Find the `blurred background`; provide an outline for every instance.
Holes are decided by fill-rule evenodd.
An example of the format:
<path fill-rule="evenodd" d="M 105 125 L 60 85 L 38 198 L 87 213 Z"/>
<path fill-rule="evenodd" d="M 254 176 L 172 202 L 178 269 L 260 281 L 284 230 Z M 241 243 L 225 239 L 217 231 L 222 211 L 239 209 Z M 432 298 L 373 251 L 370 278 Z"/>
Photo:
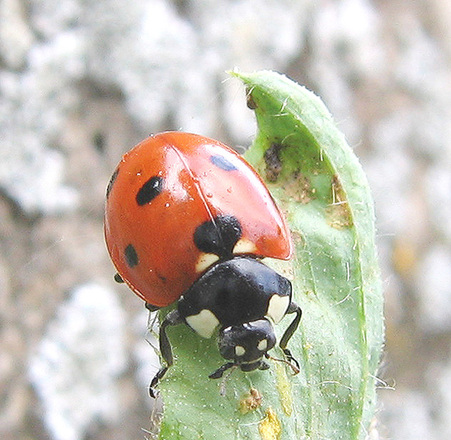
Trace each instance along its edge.
<path fill-rule="evenodd" d="M 153 411 L 146 387 L 158 364 L 146 340 L 147 316 L 139 299 L 112 280 L 113 270 L 103 243 L 102 221 L 104 189 L 121 154 L 152 132 L 173 129 L 201 133 L 239 148 L 249 146 L 256 128 L 252 113 L 246 108 L 244 91 L 238 81 L 229 79 L 225 71 L 237 67 L 243 71 L 272 69 L 285 73 L 321 96 L 358 155 L 369 178 L 376 203 L 379 251 L 386 298 L 387 343 L 381 366 L 377 428 L 381 439 L 448 440 L 451 436 L 451 2 L 446 0 L 132 0 L 0 0 L 0 435 L 1 439 L 102 440 L 150 438 Z"/>

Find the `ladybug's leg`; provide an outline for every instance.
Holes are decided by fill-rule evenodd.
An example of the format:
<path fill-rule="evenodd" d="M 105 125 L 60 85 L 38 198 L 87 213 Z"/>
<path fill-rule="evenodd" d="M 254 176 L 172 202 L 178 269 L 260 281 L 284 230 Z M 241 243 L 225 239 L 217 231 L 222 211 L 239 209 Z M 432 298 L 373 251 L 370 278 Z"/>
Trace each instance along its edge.
<path fill-rule="evenodd" d="M 178 325 L 184 323 L 184 319 L 179 314 L 178 310 L 173 310 L 168 314 L 160 325 L 159 338 L 160 347 L 161 355 L 163 359 L 166 363 L 168 368 L 173 365 L 173 356 L 170 342 L 165 329 L 169 326 L 173 326 Z"/>
<path fill-rule="evenodd" d="M 165 329 L 169 326 L 173 326 L 178 325 L 184 323 L 184 321 L 177 310 L 173 310 L 168 314 L 160 325 L 159 336 L 159 341 L 161 356 L 165 362 L 167 366 L 162 367 L 157 373 L 152 380 L 150 386 L 149 391 L 150 397 L 155 397 L 154 391 L 153 389 L 164 376 L 167 371 L 169 367 L 173 365 L 173 357 L 171 345 Z"/>
<path fill-rule="evenodd" d="M 290 351 L 287 347 L 289 341 L 297 329 L 301 319 L 302 311 L 300 307 L 295 303 L 291 302 L 286 314 L 296 313 L 296 316 L 284 333 L 279 344 L 285 355 L 290 362 L 294 362 L 299 370 L 299 364 L 297 360 L 293 357 Z"/>
<path fill-rule="evenodd" d="M 228 362 L 223 365 L 211 374 L 210 373 L 209 378 L 213 379 L 217 379 L 222 377 L 226 370 L 227 370 L 237 365 L 236 363 L 232 362 Z"/>
<path fill-rule="evenodd" d="M 114 280 L 118 283 L 124 283 L 124 281 L 122 277 L 121 277 L 119 273 L 116 273 L 114 276 Z"/>

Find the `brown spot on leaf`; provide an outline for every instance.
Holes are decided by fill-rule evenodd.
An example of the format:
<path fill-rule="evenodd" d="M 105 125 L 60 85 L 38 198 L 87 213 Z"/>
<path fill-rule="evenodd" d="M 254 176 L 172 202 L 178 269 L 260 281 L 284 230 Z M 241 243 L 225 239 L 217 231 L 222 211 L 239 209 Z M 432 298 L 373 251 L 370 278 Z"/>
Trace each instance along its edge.
<path fill-rule="evenodd" d="M 248 391 L 250 392 L 240 400 L 240 411 L 243 415 L 253 411 L 257 410 L 261 406 L 263 397 L 257 389 L 252 388 Z"/>
<path fill-rule="evenodd" d="M 257 105 L 253 98 L 251 89 L 248 89 L 246 92 L 247 107 L 252 110 L 258 109 L 256 108 L 258 107 Z"/>
<path fill-rule="evenodd" d="M 276 182 L 282 170 L 282 163 L 280 159 L 280 152 L 282 148 L 282 144 L 274 143 L 265 151 L 264 157 L 266 166 L 266 179 L 270 182 Z"/>
<path fill-rule="evenodd" d="M 291 233 L 292 238 L 297 247 L 300 247 L 305 245 L 305 241 L 303 236 L 301 232 L 296 230 L 292 230 Z"/>
<path fill-rule="evenodd" d="M 302 204 L 306 204 L 310 202 L 315 196 L 315 188 L 312 188 L 310 179 L 299 171 L 295 171 L 292 175 L 291 180 L 285 184 L 285 190 L 290 199 Z"/>
<path fill-rule="evenodd" d="M 338 176 L 334 175 L 332 179 L 331 192 L 331 202 L 326 209 L 326 215 L 328 224 L 332 227 L 338 229 L 348 228 L 353 226 L 353 221 L 352 216 L 347 199 Z"/>

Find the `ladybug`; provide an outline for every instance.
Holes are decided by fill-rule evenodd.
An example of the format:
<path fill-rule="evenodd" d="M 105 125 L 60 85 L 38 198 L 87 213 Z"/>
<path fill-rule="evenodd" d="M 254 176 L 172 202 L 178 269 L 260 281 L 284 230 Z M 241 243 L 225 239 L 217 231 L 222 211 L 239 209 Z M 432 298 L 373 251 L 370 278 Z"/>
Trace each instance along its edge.
<path fill-rule="evenodd" d="M 166 365 L 161 368 L 151 383 L 151 388 L 155 386 L 173 363 L 172 349 L 166 331 L 168 326 L 185 324 L 204 338 L 210 338 L 219 327 L 218 344 L 220 353 L 227 362 L 211 374 L 209 378 L 220 378 L 228 368 L 238 367 L 243 371 L 270 368 L 263 358 L 269 358 L 268 351 L 276 345 L 274 327 L 287 313 L 296 315 L 282 337 L 279 344 L 289 361 L 296 362 L 287 348 L 287 343 L 297 328 L 302 314 L 300 307 L 292 301 L 292 289 L 290 281 L 263 263 L 264 257 L 286 260 L 291 258 L 293 250 L 290 234 L 285 221 L 263 181 L 248 163 L 232 149 L 217 141 L 199 135 L 179 132 L 165 132 L 150 136 L 124 155 L 112 176 L 107 188 L 104 228 L 107 248 L 117 271 L 115 280 L 126 283 L 145 302 L 147 308 L 153 311 L 177 302 L 176 308 L 168 313 L 160 325 L 159 335 L 161 355 Z"/>

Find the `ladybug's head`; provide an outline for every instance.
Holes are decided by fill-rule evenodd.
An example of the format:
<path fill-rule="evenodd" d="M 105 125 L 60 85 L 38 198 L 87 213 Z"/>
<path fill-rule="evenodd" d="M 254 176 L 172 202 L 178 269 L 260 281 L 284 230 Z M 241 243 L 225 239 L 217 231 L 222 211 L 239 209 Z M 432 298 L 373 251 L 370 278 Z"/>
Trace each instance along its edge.
<path fill-rule="evenodd" d="M 274 347 L 276 343 L 276 338 L 272 324 L 268 319 L 265 318 L 254 321 L 232 326 L 225 327 L 220 330 L 218 340 L 220 353 L 226 360 L 232 360 L 234 365 L 240 366 L 243 371 L 251 371 L 258 368 L 263 369 L 267 366 L 262 359 L 270 349 Z"/>

